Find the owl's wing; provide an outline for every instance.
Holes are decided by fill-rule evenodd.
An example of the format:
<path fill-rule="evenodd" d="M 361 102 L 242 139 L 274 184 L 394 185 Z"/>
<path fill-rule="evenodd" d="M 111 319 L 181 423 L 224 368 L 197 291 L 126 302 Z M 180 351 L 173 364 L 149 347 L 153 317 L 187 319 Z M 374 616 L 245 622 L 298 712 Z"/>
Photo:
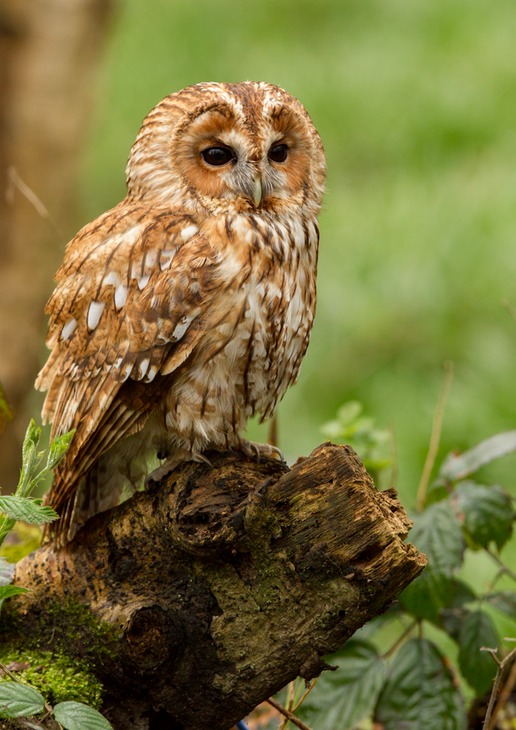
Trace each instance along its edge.
<path fill-rule="evenodd" d="M 125 202 L 84 228 L 68 245 L 64 261 L 56 276 L 57 286 L 46 308 L 50 320 L 47 344 L 52 351 L 36 382 L 38 389 L 48 390 L 43 410 L 44 421 L 52 421 L 52 436 L 77 429 L 70 448 L 57 470 L 49 501 L 56 508 L 69 499 L 77 482 L 101 454 L 119 439 L 140 429 L 175 371 L 188 357 L 209 323 L 210 301 L 217 290 L 229 284 L 222 275 L 221 257 L 188 216 L 150 210 Z"/>

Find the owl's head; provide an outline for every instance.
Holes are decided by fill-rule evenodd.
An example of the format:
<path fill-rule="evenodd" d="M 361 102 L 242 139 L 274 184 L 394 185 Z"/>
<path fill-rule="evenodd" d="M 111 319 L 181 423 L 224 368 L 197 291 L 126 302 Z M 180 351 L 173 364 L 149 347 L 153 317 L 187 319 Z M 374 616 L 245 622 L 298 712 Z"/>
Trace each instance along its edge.
<path fill-rule="evenodd" d="M 162 100 L 146 117 L 131 152 L 127 168 L 127 181 L 130 196 L 195 213 L 203 208 L 209 213 L 242 212 L 263 209 L 278 212 L 301 206 L 310 214 L 317 214 L 320 208 L 325 180 L 325 160 L 321 140 L 304 107 L 298 100 L 277 86 L 261 82 L 245 82 L 237 84 L 202 83 L 187 88 Z"/>

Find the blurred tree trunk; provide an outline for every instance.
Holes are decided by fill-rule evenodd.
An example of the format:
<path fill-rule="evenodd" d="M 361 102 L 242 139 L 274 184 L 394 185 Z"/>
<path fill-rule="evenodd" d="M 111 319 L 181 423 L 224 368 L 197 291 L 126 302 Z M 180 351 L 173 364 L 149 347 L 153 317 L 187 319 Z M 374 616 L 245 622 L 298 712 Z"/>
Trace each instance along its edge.
<path fill-rule="evenodd" d="M 19 471 L 21 440 L 28 418 L 23 405 L 32 392 L 34 378 L 42 359 L 44 326 L 43 307 L 52 289 L 52 277 L 61 259 L 65 243 L 75 230 L 74 219 L 77 170 L 94 95 L 94 83 L 115 0 L 0 0 L 0 379 L 16 415 L 0 440 L 0 484 L 6 488 L 16 484 Z"/>

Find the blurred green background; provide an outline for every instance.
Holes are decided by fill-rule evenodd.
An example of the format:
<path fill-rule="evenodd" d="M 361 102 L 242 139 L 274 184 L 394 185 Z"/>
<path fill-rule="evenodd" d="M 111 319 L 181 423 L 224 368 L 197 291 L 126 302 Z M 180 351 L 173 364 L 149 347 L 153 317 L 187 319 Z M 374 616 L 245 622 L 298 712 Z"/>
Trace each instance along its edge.
<path fill-rule="evenodd" d="M 413 506 L 446 360 L 454 363 L 454 380 L 445 415 L 441 454 L 514 426 L 514 363 L 516 359 L 516 256 L 516 65 L 514 4 L 508 0 L 434 0 L 428 3 L 417 0 L 239 0 L 123 0 L 113 28 L 102 75 L 96 122 L 89 141 L 83 179 L 82 213 L 86 222 L 118 202 L 124 194 L 124 165 L 143 117 L 163 96 L 198 81 L 266 80 L 281 85 L 304 102 L 322 136 L 328 160 L 328 185 L 321 223 L 318 311 L 312 341 L 297 385 L 288 394 L 279 410 L 280 445 L 290 459 L 306 453 L 323 440 L 319 427 L 346 401 L 358 398 L 380 426 L 394 432 L 397 466 L 396 482 L 406 506 Z M 252 436 L 264 439 L 266 431 L 252 427 Z M 509 459 L 503 468 L 508 475 L 516 464 Z"/>

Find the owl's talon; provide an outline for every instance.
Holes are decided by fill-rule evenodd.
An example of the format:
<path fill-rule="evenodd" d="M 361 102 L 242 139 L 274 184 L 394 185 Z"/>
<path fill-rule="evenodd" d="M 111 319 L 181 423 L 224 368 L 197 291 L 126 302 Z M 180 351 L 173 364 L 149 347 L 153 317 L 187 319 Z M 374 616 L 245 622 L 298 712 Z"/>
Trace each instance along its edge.
<path fill-rule="evenodd" d="M 245 440 L 240 441 L 240 448 L 245 455 L 255 459 L 259 462 L 261 458 L 272 459 L 281 461 L 285 461 L 284 457 L 280 449 L 269 444 L 263 444 Z"/>

